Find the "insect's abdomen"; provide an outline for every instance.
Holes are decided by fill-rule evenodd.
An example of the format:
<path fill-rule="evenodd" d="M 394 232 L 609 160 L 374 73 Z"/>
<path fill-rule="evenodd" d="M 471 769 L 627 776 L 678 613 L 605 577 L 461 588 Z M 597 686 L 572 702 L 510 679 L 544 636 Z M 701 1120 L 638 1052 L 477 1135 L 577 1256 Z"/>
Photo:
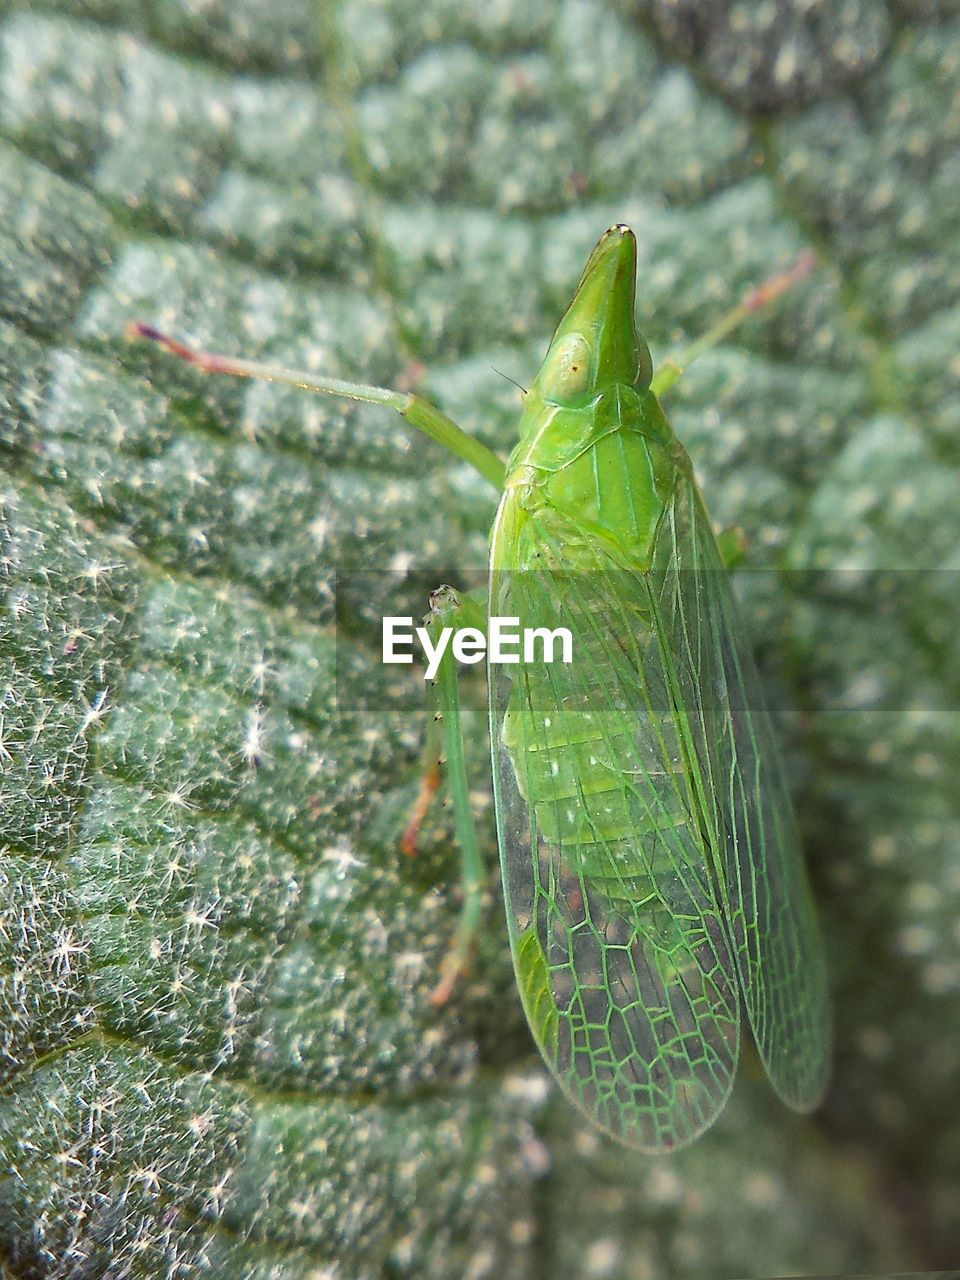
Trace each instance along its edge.
<path fill-rule="evenodd" d="M 533 572 L 514 577 L 512 603 L 538 620 L 552 613 L 553 626 L 573 624 L 575 662 L 502 668 L 492 679 L 500 717 L 497 767 L 502 868 L 515 962 L 524 1004 L 546 1058 L 570 1097 L 609 1132 L 646 1150 L 665 1150 L 688 1140 L 708 1123 L 728 1091 L 737 1049 L 737 993 L 730 983 L 726 940 L 714 914 L 715 897 L 693 801 L 682 710 L 668 692 L 677 679 L 663 655 L 662 635 L 650 624 L 648 581 L 634 574 L 630 601 L 620 592 L 616 574 L 560 575 Z"/>
<path fill-rule="evenodd" d="M 631 633 L 624 645 L 613 640 L 608 626 L 596 624 L 605 613 L 592 611 L 592 631 L 579 628 L 572 665 L 548 664 L 523 667 L 509 699 L 501 733 L 521 793 L 529 804 L 539 846 L 561 857 L 566 872 L 576 874 L 609 899 L 652 904 L 669 902 L 679 866 L 702 865 L 703 853 L 687 790 L 683 755 L 662 675 L 656 639 L 633 608 Z M 559 612 L 570 614 L 569 599 Z"/>

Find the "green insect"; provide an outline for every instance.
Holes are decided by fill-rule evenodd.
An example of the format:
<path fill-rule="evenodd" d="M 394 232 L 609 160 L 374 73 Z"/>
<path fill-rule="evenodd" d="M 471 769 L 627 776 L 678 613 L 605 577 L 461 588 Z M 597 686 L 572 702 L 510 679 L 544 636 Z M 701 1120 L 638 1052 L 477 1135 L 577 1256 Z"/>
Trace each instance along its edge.
<path fill-rule="evenodd" d="M 432 627 L 510 617 L 526 628 L 567 628 L 574 640 L 573 661 L 490 664 L 490 725 L 499 845 L 509 934 L 521 998 L 538 1047 L 564 1093 L 597 1127 L 649 1154 L 669 1152 L 693 1141 L 718 1117 L 734 1084 L 743 1011 L 775 1091 L 791 1108 L 810 1111 L 823 1096 L 828 1075 L 830 1032 L 825 962 L 781 763 L 716 541 L 686 453 L 667 423 L 657 396 L 680 375 L 675 367 L 653 379 L 649 351 L 635 329 L 636 241 L 627 226 L 613 226 L 596 246 L 534 382 L 524 396 L 518 443 L 506 465 L 418 397 L 191 351 L 147 326 L 133 328 L 207 371 L 266 378 L 390 406 L 478 469 L 502 495 L 491 535 L 489 599 L 485 610 L 443 588 L 431 601 Z M 463 965 L 480 917 L 483 872 L 467 798 L 454 661 L 445 653 L 438 674 L 450 782 L 463 858 L 464 908 L 441 986 L 441 999 Z M 741 315 L 790 283 L 784 275 L 700 341 L 715 342 Z"/>

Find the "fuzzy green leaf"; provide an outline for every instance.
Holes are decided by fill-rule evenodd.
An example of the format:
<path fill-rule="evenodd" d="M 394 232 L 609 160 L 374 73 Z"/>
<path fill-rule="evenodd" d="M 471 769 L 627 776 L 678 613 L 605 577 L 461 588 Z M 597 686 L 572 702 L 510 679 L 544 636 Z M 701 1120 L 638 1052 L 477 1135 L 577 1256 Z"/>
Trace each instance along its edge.
<path fill-rule="evenodd" d="M 929 1270 L 950 1265 L 960 1225 L 960 978 L 956 926 L 960 896 L 960 734 L 958 444 L 958 16 L 949 3 L 709 5 L 539 0 L 469 7 L 438 0 L 197 4 L 182 0 L 57 0 L 0 5 L 0 498 L 0 1269 L 6 1278 L 207 1275 L 258 1280 L 501 1277 L 689 1278 Z M 531 377 L 596 238 L 615 219 L 631 223 L 640 238 L 639 321 L 660 358 L 813 244 L 816 272 L 693 367 L 666 404 L 717 521 L 743 529 L 745 613 L 782 725 L 835 985 L 835 1080 L 823 1109 L 803 1120 L 784 1111 L 749 1060 L 718 1126 L 686 1153 L 660 1162 L 628 1154 L 587 1131 L 548 1088 L 520 1012 L 498 900 L 491 902 L 473 972 L 440 1011 L 428 1002 L 458 912 L 452 829 L 438 809 L 419 860 L 396 847 L 416 789 L 423 683 L 380 665 L 376 622 L 383 612 L 420 614 L 438 573 L 483 563 L 491 495 L 388 411 L 321 401 L 281 389 L 206 377 L 122 336 L 131 318 L 158 324 L 203 345 L 390 385 L 415 386 L 496 449 L 510 448 L 517 389 Z M 489 785 L 480 705 L 468 733 L 478 802 Z"/>

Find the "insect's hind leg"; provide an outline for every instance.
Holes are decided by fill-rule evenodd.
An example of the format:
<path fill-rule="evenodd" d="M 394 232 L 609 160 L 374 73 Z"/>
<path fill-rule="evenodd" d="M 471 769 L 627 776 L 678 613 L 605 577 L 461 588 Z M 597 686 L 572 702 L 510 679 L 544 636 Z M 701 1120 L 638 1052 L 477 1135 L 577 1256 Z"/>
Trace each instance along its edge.
<path fill-rule="evenodd" d="M 428 683 L 428 719 L 420 761 L 420 788 L 411 808 L 406 828 L 400 842 L 402 851 L 410 857 L 418 853 L 420 830 L 442 780 L 441 760 L 443 756 L 445 735 L 441 688 L 439 677 Z M 444 626 L 462 627 L 466 625 L 486 633 L 485 601 L 446 586 L 442 586 L 430 595 L 430 611 L 423 620 L 435 647 Z"/>
<path fill-rule="evenodd" d="M 465 970 L 482 915 L 485 876 L 474 820 L 470 805 L 463 746 L 458 679 L 455 659 L 448 643 L 439 662 L 434 689 L 435 711 L 428 724 L 424 755 L 425 768 L 420 791 L 401 845 L 407 853 L 415 851 L 419 827 L 439 784 L 441 731 L 461 860 L 462 907 L 457 929 L 441 968 L 440 981 L 430 997 L 433 1004 L 445 1003 L 457 980 Z M 486 609 L 475 600 L 444 585 L 430 595 L 430 613 L 426 621 L 432 644 L 436 646 L 445 627 L 457 629 L 470 625 L 485 633 Z"/>
<path fill-rule="evenodd" d="M 461 914 L 455 934 L 441 968 L 440 981 L 431 996 L 432 1003 L 439 1005 L 446 1001 L 455 983 L 465 970 L 478 930 L 482 914 L 485 877 L 475 823 L 470 804 L 463 745 L 458 678 L 456 662 L 448 645 L 441 659 L 437 674 L 437 682 L 443 726 L 449 785 L 454 808 L 455 826 L 461 857 Z M 469 597 L 460 596 L 449 587 L 442 587 L 430 597 L 431 618 L 436 618 L 435 628 L 438 635 L 445 626 L 472 625 L 485 632 L 485 610 Z"/>

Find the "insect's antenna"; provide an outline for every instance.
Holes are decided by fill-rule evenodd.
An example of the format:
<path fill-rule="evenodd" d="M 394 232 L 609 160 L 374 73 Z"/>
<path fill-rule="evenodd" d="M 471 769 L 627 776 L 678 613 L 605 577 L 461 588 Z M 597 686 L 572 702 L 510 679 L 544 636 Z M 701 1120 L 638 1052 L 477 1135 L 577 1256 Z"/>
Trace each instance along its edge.
<path fill-rule="evenodd" d="M 527 389 L 521 384 L 509 375 L 498 369 L 494 366 L 491 366 L 492 371 L 496 373 L 515 386 L 520 390 L 523 395 L 527 395 Z"/>

